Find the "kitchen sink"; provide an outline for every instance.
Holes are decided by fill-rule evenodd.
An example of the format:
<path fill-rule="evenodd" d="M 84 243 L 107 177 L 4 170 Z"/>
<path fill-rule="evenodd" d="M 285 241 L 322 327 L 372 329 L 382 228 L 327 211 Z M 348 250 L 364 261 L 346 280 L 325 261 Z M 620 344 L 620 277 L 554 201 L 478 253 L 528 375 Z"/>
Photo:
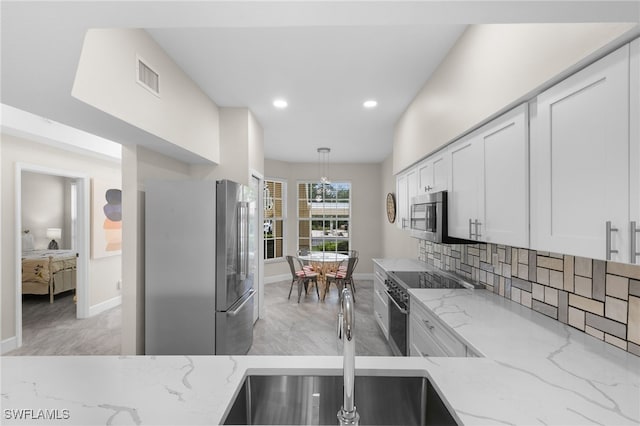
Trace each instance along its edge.
<path fill-rule="evenodd" d="M 339 424 L 336 415 L 342 404 L 343 394 L 343 376 L 248 375 L 245 379 L 222 424 L 229 425 L 328 425 Z M 370 376 L 355 376 L 355 402 L 361 425 L 456 425 L 455 420 L 427 378 L 420 377 Z"/>

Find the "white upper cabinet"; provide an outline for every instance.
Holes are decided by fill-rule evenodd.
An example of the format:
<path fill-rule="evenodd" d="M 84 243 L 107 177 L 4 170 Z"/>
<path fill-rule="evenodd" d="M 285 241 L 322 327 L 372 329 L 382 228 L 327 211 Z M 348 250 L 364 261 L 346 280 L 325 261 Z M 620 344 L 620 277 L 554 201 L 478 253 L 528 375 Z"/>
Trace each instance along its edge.
<path fill-rule="evenodd" d="M 414 167 L 407 172 L 407 184 L 409 212 L 410 212 L 411 199 L 416 196 L 419 192 L 418 181 L 418 173 L 417 168 Z"/>
<path fill-rule="evenodd" d="M 397 227 L 401 229 L 409 229 L 409 219 L 411 198 L 418 194 L 418 177 L 417 168 L 414 167 L 397 176 L 396 180 L 397 192 L 396 204 L 397 206 Z"/>
<path fill-rule="evenodd" d="M 630 263 L 640 263 L 640 220 L 640 39 L 635 39 L 630 46 L 630 129 L 630 242 Z"/>
<path fill-rule="evenodd" d="M 475 135 L 464 138 L 452 145 L 449 151 L 450 157 L 450 173 L 448 197 L 448 234 L 454 237 L 466 239 L 475 239 L 475 230 L 477 221 L 480 215 L 480 193 L 482 186 L 480 179 L 482 175 L 482 148 Z"/>
<path fill-rule="evenodd" d="M 408 198 L 407 173 L 404 173 L 397 176 L 396 181 L 396 207 L 397 211 L 396 220 L 396 224 L 398 228 L 403 229 L 407 226 L 408 222 L 409 203 Z"/>
<path fill-rule="evenodd" d="M 485 127 L 480 136 L 484 148 L 483 186 L 480 210 L 482 216 L 479 220 L 483 225 L 478 225 L 479 239 L 485 241 L 520 247 L 529 247 L 529 155 L 528 109 L 526 104 L 505 114 Z"/>
<path fill-rule="evenodd" d="M 630 99 L 639 97 L 636 81 L 634 94 L 630 92 L 630 46 L 626 45 L 539 95 L 537 99 L 537 110 L 532 122 L 531 166 L 532 248 L 593 258 L 630 262 L 630 179 L 632 175 L 630 163 L 630 152 L 637 152 L 637 139 L 632 143 L 630 136 Z"/>
<path fill-rule="evenodd" d="M 455 237 L 522 247 L 528 247 L 528 125 L 527 104 L 512 110 L 487 124 L 470 135 L 455 143 L 450 150 L 450 166 L 448 217 L 448 230 L 450 235 Z"/>
<path fill-rule="evenodd" d="M 418 186 L 418 194 L 443 191 L 448 189 L 448 177 L 449 179 L 448 158 L 445 152 L 440 152 L 433 155 L 424 160 L 417 166 L 419 183 Z"/>
<path fill-rule="evenodd" d="M 418 164 L 405 171 L 397 176 L 396 181 L 398 214 L 397 215 L 397 227 L 405 229 L 409 229 L 409 220 L 411 199 L 417 195 L 432 192 L 446 190 L 449 172 L 448 167 L 448 158 L 442 151 L 427 158 Z"/>

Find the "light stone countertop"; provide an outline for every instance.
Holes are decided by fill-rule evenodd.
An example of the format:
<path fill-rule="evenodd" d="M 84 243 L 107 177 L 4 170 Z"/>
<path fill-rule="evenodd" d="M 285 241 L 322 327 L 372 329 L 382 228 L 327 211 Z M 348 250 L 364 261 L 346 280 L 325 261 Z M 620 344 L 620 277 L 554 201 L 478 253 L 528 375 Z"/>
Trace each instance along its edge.
<path fill-rule="evenodd" d="M 385 258 L 383 259 L 372 259 L 374 263 L 378 265 L 387 272 L 394 271 L 423 271 L 428 270 L 433 268 L 423 262 L 416 259 L 398 258 L 394 259 L 390 258 Z"/>
<path fill-rule="evenodd" d="M 191 425 L 220 424 L 246 374 L 341 375 L 342 357 L 178 356 L 148 357 L 82 356 L 77 357 L 4 357 L 0 359 L 2 371 L 2 424 L 125 425 Z M 638 423 L 638 378 L 630 371 L 596 369 L 585 379 L 564 367 L 521 367 L 517 364 L 483 358 L 357 357 L 356 364 L 357 375 L 423 376 L 429 378 L 459 422 L 465 424 L 534 424 L 561 425 L 594 423 L 611 425 Z M 35 421 L 31 418 L 20 421 L 6 415 L 25 409 L 32 410 L 32 417 L 40 410 L 56 410 L 61 419 Z M 66 409 L 68 419 L 62 419 Z"/>
<path fill-rule="evenodd" d="M 483 377 L 486 368 L 495 369 L 494 379 L 480 392 L 474 394 L 470 387 L 461 387 L 457 393 L 445 394 L 455 409 L 463 406 L 465 397 L 476 401 L 474 410 L 463 409 L 458 414 L 465 422 L 476 423 L 485 418 L 505 423 L 574 424 L 640 424 L 640 358 L 532 310 L 485 290 L 410 289 L 410 297 L 435 313 L 443 323 L 469 346 L 492 362 L 491 366 L 483 366 Z M 432 374 L 436 383 L 445 390 L 456 374 L 442 376 L 439 369 Z M 457 374 L 476 375 L 472 361 L 457 370 Z M 508 389 L 508 396 L 502 393 Z"/>
<path fill-rule="evenodd" d="M 107 356 L 79 356 L 51 357 L 0 357 L 1 372 L 2 425 L 56 424 L 73 425 L 123 424 L 150 425 L 192 425 L 219 424 L 224 418 L 228 409 L 246 374 L 333 375 L 342 375 L 342 357 L 280 356 L 143 356 L 129 357 Z M 474 382 L 492 380 L 493 370 L 489 360 L 475 359 L 475 365 L 489 364 L 488 375 L 482 373 L 483 368 L 475 368 L 481 373 L 473 375 L 458 374 L 461 359 L 433 359 L 389 357 L 357 357 L 356 362 L 357 375 L 430 376 L 433 371 L 440 377 L 453 376 L 454 380 L 446 380 L 443 394 L 458 392 L 462 388 L 474 387 Z M 41 409 L 58 414 L 59 420 L 33 420 Z M 17 410 L 32 410 L 29 418 L 16 421 Z M 470 400 L 457 409 L 473 411 L 474 401 Z M 468 421 L 473 419 L 463 415 L 459 420 Z"/>

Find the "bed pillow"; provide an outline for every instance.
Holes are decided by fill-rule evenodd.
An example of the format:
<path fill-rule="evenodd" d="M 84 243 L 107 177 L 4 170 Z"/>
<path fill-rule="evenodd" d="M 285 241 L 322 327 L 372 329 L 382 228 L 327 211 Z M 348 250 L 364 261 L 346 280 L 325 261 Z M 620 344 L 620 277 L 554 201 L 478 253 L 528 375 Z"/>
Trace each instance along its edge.
<path fill-rule="evenodd" d="M 22 238 L 22 251 L 30 251 L 34 250 L 34 242 L 33 235 L 29 233 L 23 233 Z"/>

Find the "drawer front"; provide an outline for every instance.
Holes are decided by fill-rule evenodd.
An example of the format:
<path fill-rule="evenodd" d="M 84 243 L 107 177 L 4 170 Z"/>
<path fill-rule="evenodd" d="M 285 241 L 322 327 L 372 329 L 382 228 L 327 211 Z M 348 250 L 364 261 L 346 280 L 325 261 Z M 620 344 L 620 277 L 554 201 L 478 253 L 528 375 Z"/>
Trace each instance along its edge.
<path fill-rule="evenodd" d="M 387 275 L 385 271 L 379 266 L 376 264 L 374 264 L 374 274 L 375 280 L 379 280 L 382 284 L 387 279 Z"/>
<path fill-rule="evenodd" d="M 377 293 L 374 293 L 374 316 L 384 335 L 387 340 L 389 338 L 389 334 L 388 330 L 389 326 L 388 315 L 388 308 L 384 301 L 381 299 Z"/>
<path fill-rule="evenodd" d="M 428 356 L 435 357 L 446 357 L 450 355 L 438 345 L 434 340 L 431 335 L 420 326 L 418 324 L 414 317 L 410 321 L 410 356 L 420 356 L 424 357 Z"/>
<path fill-rule="evenodd" d="M 384 305 L 380 300 L 376 294 L 373 306 L 374 310 L 373 315 L 374 315 L 379 326 L 382 331 L 382 333 L 386 339 L 389 339 L 389 310 L 385 309 Z"/>
<path fill-rule="evenodd" d="M 467 353 L 466 345 L 459 340 L 456 336 L 449 332 L 438 318 L 420 304 L 412 300 L 411 305 L 411 316 L 415 321 L 417 326 L 427 333 L 449 356 L 465 357 Z"/>
<path fill-rule="evenodd" d="M 388 296 L 386 292 L 386 288 L 382 283 L 378 283 L 376 280 L 374 283 L 374 301 L 376 298 L 380 298 L 384 304 L 385 308 L 385 310 L 388 305 Z"/>

